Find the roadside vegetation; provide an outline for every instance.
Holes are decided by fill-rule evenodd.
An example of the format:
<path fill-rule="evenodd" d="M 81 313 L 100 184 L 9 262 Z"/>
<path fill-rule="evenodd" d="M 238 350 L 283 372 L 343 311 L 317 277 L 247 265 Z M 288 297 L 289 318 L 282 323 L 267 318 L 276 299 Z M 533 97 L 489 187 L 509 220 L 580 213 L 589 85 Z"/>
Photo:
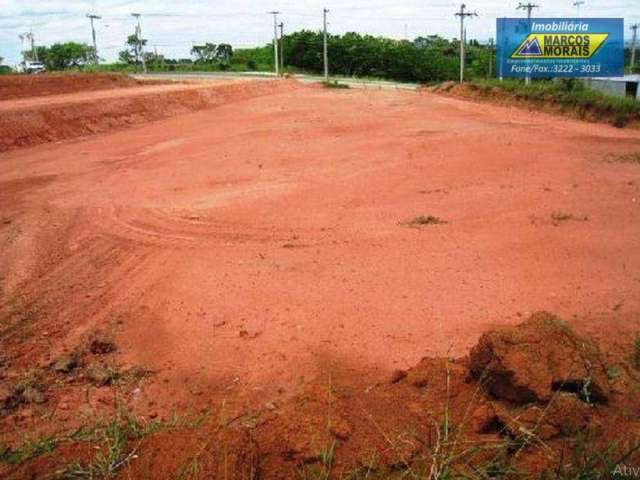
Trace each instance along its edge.
<path fill-rule="evenodd" d="M 499 100 L 504 99 L 519 101 L 536 106 L 554 107 L 583 119 L 603 121 L 604 120 L 618 127 L 623 127 L 631 123 L 636 123 L 640 121 L 640 102 L 630 98 L 611 96 L 588 88 L 578 79 L 566 79 L 535 81 L 527 86 L 523 81 L 515 80 L 475 79 L 465 85 L 462 92 L 459 86 L 452 84 L 436 87 L 436 90 L 454 93 L 467 94 Z"/>

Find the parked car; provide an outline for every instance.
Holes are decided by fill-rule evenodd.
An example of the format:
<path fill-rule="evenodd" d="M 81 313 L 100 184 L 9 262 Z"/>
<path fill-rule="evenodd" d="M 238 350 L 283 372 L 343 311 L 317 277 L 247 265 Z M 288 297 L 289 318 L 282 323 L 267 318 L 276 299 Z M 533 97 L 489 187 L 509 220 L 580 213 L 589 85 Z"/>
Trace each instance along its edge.
<path fill-rule="evenodd" d="M 19 64 L 16 69 L 19 73 L 32 74 L 38 74 L 46 72 L 46 66 L 42 62 L 28 61 L 24 61 Z"/>

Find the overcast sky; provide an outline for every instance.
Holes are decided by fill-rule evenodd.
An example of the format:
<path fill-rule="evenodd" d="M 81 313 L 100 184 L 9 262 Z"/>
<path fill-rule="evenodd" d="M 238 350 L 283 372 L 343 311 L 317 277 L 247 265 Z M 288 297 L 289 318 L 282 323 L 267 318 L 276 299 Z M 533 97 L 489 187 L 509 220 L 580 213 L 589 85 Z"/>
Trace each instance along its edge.
<path fill-rule="evenodd" d="M 458 29 L 454 13 L 461 2 L 440 0 L 215 0 L 158 1 L 146 0 L 0 0 L 0 56 L 5 57 L 5 64 L 15 65 L 19 60 L 21 45 L 18 34 L 32 30 L 38 45 L 70 40 L 91 43 L 89 20 L 84 16 L 89 12 L 101 15 L 104 19 L 96 21 L 99 55 L 108 60 L 116 59 L 127 35 L 133 32 L 134 20 L 129 14 L 136 11 L 142 14 L 143 36 L 149 40 L 149 46 L 170 57 L 188 57 L 192 44 L 206 41 L 231 43 L 235 47 L 264 45 L 273 35 L 272 18 L 265 12 L 279 9 L 286 30 L 291 31 L 304 28 L 316 30 L 321 27 L 322 8 L 326 5 L 330 10 L 330 32 L 335 33 L 354 31 L 397 38 L 414 38 L 421 35 L 438 34 L 451 39 L 457 35 Z M 495 18 L 507 16 L 518 16 L 516 9 L 519 1 L 501 0 L 467 0 L 468 8 L 478 11 L 479 17 L 469 21 L 468 37 L 486 40 L 495 36 Z M 583 16 L 598 17 L 624 17 L 627 26 L 640 21 L 640 0 L 587 0 L 582 9 Z M 535 11 L 535 16 L 554 17 L 576 16 L 573 0 L 540 0 L 541 8 Z"/>

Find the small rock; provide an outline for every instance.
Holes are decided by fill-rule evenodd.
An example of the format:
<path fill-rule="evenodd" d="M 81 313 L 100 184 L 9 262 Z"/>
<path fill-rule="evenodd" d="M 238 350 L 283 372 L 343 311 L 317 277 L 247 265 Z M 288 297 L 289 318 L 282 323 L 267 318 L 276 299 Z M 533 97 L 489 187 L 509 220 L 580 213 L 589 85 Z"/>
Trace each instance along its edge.
<path fill-rule="evenodd" d="M 92 354 L 98 355 L 111 353 L 116 351 L 116 345 L 112 341 L 102 337 L 94 338 L 90 344 L 89 349 Z"/>
<path fill-rule="evenodd" d="M 493 406 L 489 403 L 478 406 L 471 415 L 469 420 L 468 429 L 471 432 L 480 434 L 499 433 L 500 429 L 499 421 L 496 415 L 496 413 Z"/>
<path fill-rule="evenodd" d="M 347 440 L 351 436 L 352 432 L 350 425 L 346 421 L 342 419 L 336 419 L 331 422 L 330 433 L 335 437 L 340 440 Z"/>
<path fill-rule="evenodd" d="M 277 405 L 276 404 L 272 402 L 269 402 L 265 404 L 265 407 L 267 410 L 274 411 L 277 409 Z"/>
<path fill-rule="evenodd" d="M 0 387 L 0 410 L 11 410 L 17 407 L 23 400 L 21 395 L 17 395 L 14 389 L 10 389 L 7 385 L 1 384 Z"/>
<path fill-rule="evenodd" d="M 46 399 L 42 392 L 36 388 L 32 386 L 26 386 L 23 391 L 21 395 L 25 402 L 29 404 L 41 404 L 45 403 Z"/>
<path fill-rule="evenodd" d="M 408 374 L 405 370 L 401 370 L 400 369 L 393 371 L 391 375 L 391 383 L 394 384 L 399 382 L 406 378 Z"/>
<path fill-rule="evenodd" d="M 115 377 L 114 373 L 109 369 L 105 367 L 98 365 L 93 365 L 87 369 L 85 375 L 88 380 L 95 385 L 99 387 L 108 385 L 112 382 Z"/>
<path fill-rule="evenodd" d="M 78 360 L 76 355 L 65 355 L 57 360 L 54 365 L 54 370 L 59 373 L 69 373 L 73 370 L 78 367 Z"/>

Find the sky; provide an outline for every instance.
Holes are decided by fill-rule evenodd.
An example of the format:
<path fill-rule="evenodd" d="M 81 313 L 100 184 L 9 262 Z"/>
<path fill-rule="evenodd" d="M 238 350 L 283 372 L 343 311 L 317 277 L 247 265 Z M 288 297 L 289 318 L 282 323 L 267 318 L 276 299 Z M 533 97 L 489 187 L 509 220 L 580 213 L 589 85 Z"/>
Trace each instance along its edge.
<path fill-rule="evenodd" d="M 142 14 L 143 37 L 148 39 L 148 47 L 170 58 L 188 58 L 192 45 L 208 41 L 214 43 L 230 43 L 236 48 L 264 45 L 273 38 L 273 17 L 266 12 L 276 10 L 282 12 L 278 19 L 284 21 L 285 31 L 305 29 L 319 30 L 322 25 L 322 8 L 329 8 L 329 32 L 339 34 L 352 31 L 401 39 L 436 34 L 449 38 L 456 38 L 460 27 L 454 15 L 461 2 L 438 0 L 196 0 L 174 1 L 136 0 L 0 0 L 0 55 L 9 66 L 20 62 L 21 42 L 18 34 L 33 31 L 37 45 L 48 45 L 56 42 L 71 41 L 91 43 L 91 30 L 87 13 L 101 15 L 102 19 L 95 22 L 99 56 L 108 61 L 115 60 L 127 36 L 134 31 L 134 18 L 129 15 L 133 12 Z M 479 14 L 468 22 L 468 38 L 486 41 L 495 36 L 495 18 L 520 16 L 523 12 L 515 10 L 519 2 L 508 0 L 466 0 L 467 8 Z M 580 15 L 584 17 L 625 17 L 626 35 L 630 38 L 629 24 L 640 23 L 640 0 L 585 0 Z M 540 0 L 534 15 L 540 17 L 576 17 L 578 12 L 572 0 Z"/>

